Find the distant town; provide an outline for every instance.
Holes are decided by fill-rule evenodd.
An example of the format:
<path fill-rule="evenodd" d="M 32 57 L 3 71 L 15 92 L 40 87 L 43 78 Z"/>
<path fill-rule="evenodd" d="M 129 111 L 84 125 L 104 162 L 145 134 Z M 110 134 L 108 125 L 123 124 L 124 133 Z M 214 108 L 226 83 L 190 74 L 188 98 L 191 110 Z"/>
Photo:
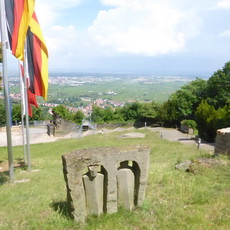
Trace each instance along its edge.
<path fill-rule="evenodd" d="M 90 100 L 88 105 L 84 107 L 82 106 L 75 108 L 76 107 L 65 106 L 72 112 L 76 112 L 79 110 L 83 112 L 85 116 L 87 116 L 91 114 L 93 106 L 98 106 L 102 108 L 105 108 L 110 106 L 113 107 L 122 107 L 126 104 L 124 103 L 106 99 L 96 99 L 96 100 L 92 102 Z M 48 107 L 50 108 L 49 111 L 50 115 L 52 112 L 52 108 L 57 106 L 61 104 L 62 103 L 58 104 L 52 103 L 46 102 L 48 103 L 39 103 L 37 104 L 44 107 Z M 20 102 L 21 100 L 21 94 L 17 93 L 13 93 L 15 94 L 10 94 L 11 100 L 14 101 Z M 0 98 L 4 98 L 1 92 L 0 97 Z M 84 100 L 83 98 L 82 100 Z"/>

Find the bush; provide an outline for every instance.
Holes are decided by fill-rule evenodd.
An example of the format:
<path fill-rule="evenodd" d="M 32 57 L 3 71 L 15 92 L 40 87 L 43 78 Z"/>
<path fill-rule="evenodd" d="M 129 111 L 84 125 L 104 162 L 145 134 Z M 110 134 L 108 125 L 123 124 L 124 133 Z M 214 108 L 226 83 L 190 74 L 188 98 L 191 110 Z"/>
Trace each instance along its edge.
<path fill-rule="evenodd" d="M 188 127 L 193 129 L 194 131 L 197 127 L 197 125 L 196 121 L 192 120 L 184 120 L 180 123 L 183 125 L 189 126 Z"/>
<path fill-rule="evenodd" d="M 229 125 L 228 110 L 228 105 L 223 108 L 221 108 L 215 109 L 214 106 L 208 104 L 206 100 L 203 100 L 196 110 L 196 119 L 198 127 L 199 135 L 203 138 L 208 141 L 214 142 L 215 141 L 216 131 L 218 129 L 223 128 Z"/>

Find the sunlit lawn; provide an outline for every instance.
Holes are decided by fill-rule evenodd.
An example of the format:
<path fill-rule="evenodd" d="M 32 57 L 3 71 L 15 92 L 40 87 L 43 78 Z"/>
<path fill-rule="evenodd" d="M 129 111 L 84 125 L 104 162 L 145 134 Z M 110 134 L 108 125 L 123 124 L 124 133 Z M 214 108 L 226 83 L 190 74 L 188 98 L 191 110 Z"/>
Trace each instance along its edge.
<path fill-rule="evenodd" d="M 230 229 L 230 166 L 228 157 L 221 157 L 228 163 L 225 165 L 218 165 L 210 167 L 200 166 L 195 174 L 176 170 L 174 166 L 176 162 L 188 159 L 195 159 L 204 156 L 208 157 L 209 153 L 196 149 L 196 145 L 185 145 L 175 142 L 169 142 L 160 138 L 159 133 L 153 133 L 145 129 L 136 131 L 146 133 L 146 139 L 119 139 L 116 137 L 122 134 L 117 132 L 106 135 L 101 134 L 90 136 L 80 139 L 72 139 L 59 141 L 52 143 L 31 145 L 31 153 L 32 169 L 36 171 L 28 172 L 18 167 L 15 171 L 15 180 L 29 179 L 29 182 L 17 184 L 7 182 L 7 174 L 0 173 L 0 229 L 98 229 L 109 230 L 114 229 L 131 230 L 170 229 L 219 230 Z M 151 149 L 151 162 L 145 202 L 142 207 L 138 207 L 132 212 L 121 210 L 117 213 L 111 215 L 105 214 L 98 218 L 94 217 L 90 217 L 85 225 L 76 223 L 68 217 L 66 206 L 66 189 L 62 169 L 61 155 L 69 152 L 75 149 L 100 147 L 105 146 L 117 146 L 136 145 L 138 144 L 148 144 Z M 15 160 L 23 157 L 23 151 L 22 147 L 14 147 L 13 150 Z M 6 148 L 0 148 L 0 161 L 7 161 L 7 153 Z"/>

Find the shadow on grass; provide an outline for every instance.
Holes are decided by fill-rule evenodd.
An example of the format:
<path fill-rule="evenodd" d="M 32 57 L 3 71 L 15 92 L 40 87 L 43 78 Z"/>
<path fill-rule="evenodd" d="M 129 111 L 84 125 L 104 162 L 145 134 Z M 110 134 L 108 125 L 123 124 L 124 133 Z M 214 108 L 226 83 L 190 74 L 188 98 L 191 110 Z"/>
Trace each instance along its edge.
<path fill-rule="evenodd" d="M 0 172 L 0 185 L 2 185 L 7 182 L 9 181 L 9 172 Z"/>
<path fill-rule="evenodd" d="M 17 161 L 14 166 L 14 168 L 19 168 L 25 170 L 27 169 L 27 166 L 22 158 L 18 158 L 16 159 Z"/>
<path fill-rule="evenodd" d="M 68 202 L 66 201 L 61 201 L 59 202 L 52 202 L 50 206 L 61 215 L 66 217 L 68 219 L 73 219 L 73 216 L 71 214 Z"/>
<path fill-rule="evenodd" d="M 0 185 L 2 185 L 7 182 L 9 182 L 9 168 L 8 161 L 0 161 Z M 24 162 L 23 159 L 19 158 L 15 160 L 17 161 L 15 162 L 14 163 L 14 170 L 18 168 L 23 169 L 21 170 L 26 170 L 27 168 L 27 167 Z"/>

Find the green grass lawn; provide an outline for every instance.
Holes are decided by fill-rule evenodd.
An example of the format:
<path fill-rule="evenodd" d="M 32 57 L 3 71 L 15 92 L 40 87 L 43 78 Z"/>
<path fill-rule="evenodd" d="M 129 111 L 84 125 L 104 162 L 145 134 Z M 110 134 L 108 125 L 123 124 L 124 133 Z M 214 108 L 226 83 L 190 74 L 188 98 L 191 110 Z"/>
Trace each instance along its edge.
<path fill-rule="evenodd" d="M 210 167 L 199 166 L 198 171 L 194 174 L 176 170 L 174 166 L 178 161 L 182 161 L 186 159 L 195 159 L 204 156 L 210 156 L 208 152 L 196 149 L 196 145 L 186 145 L 176 142 L 171 142 L 161 139 L 159 133 L 153 133 L 145 129 L 137 131 L 146 133 L 146 139 L 120 139 L 116 138 L 123 133 L 113 133 L 106 135 L 99 134 L 78 139 L 63 140 L 52 143 L 31 145 L 31 153 L 32 169 L 39 169 L 40 171 L 27 172 L 19 167 L 15 171 L 15 180 L 29 179 L 28 183 L 15 184 L 7 182 L 7 174 L 0 173 L 0 229 L 62 229 L 109 230 L 113 229 L 132 230 L 145 230 L 157 229 L 182 230 L 186 229 L 193 230 L 224 230 L 230 229 L 230 163 L 227 157 L 221 157 L 227 164 L 222 166 L 218 165 Z M 139 144 L 148 144 L 151 148 L 151 159 L 148 182 L 145 201 L 142 207 L 138 207 L 132 212 L 123 210 L 111 215 L 105 214 L 99 217 L 90 217 L 85 225 L 76 223 L 68 217 L 66 207 L 66 189 L 62 169 L 61 155 L 69 152 L 75 149 L 109 146 L 113 147 L 131 145 L 136 145 Z M 23 147 L 13 147 L 15 161 L 23 156 Z M 0 161 L 7 161 L 7 148 L 0 148 Z"/>

